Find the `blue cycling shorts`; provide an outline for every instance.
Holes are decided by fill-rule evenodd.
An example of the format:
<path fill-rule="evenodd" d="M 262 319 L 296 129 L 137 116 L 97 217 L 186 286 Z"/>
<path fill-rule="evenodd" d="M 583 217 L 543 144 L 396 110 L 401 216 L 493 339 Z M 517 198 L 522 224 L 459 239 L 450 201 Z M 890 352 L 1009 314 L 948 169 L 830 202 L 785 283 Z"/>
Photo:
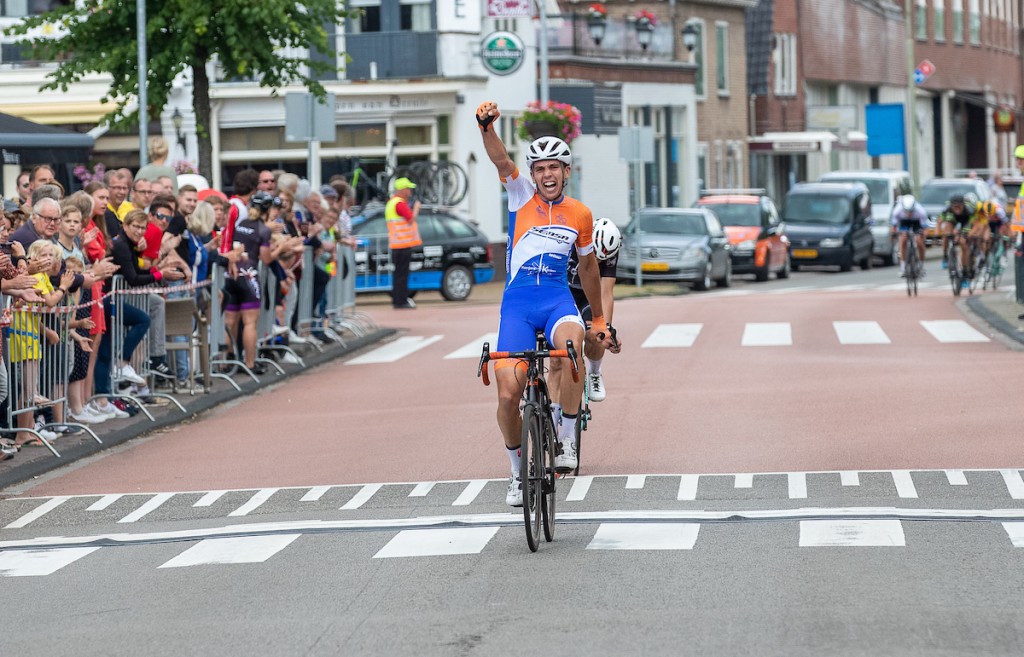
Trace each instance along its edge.
<path fill-rule="evenodd" d="M 519 351 L 533 349 L 536 345 L 536 331 L 543 330 L 548 342 L 552 344 L 553 334 L 557 326 L 564 322 L 573 322 L 584 328 L 579 311 L 568 287 L 562 288 L 544 286 L 512 288 L 505 290 L 501 306 L 497 344 L 494 351 Z"/>

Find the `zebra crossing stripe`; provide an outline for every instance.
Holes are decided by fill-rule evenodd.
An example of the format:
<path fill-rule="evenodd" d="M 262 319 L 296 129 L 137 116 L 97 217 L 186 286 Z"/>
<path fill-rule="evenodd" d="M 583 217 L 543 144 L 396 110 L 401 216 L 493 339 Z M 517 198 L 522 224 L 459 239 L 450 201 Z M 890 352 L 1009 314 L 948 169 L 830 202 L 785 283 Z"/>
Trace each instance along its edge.
<path fill-rule="evenodd" d="M 483 343 L 487 342 L 493 351 L 496 346 L 498 334 L 495 332 L 491 332 L 483 335 L 475 340 L 444 356 L 444 359 L 460 359 L 479 358 L 481 354 Z"/>
<path fill-rule="evenodd" d="M 0 577 L 15 577 L 44 576 L 49 575 L 99 549 L 99 547 L 72 547 L 47 549 L 0 551 Z"/>
<path fill-rule="evenodd" d="M 659 324 L 640 347 L 644 348 L 683 347 L 690 347 L 694 344 L 702 329 L 704 324 L 693 323 L 689 324 Z"/>
<path fill-rule="evenodd" d="M 500 527 L 471 527 L 467 528 L 422 529 L 402 530 L 374 555 L 374 559 L 470 554 L 479 554 L 487 544 L 496 534 Z"/>
<path fill-rule="evenodd" d="M 787 322 L 770 322 L 768 323 L 746 323 L 741 343 L 744 346 L 792 346 L 791 324 Z"/>
<path fill-rule="evenodd" d="M 346 363 L 348 365 L 384 363 L 391 363 L 422 349 L 442 339 L 443 335 L 435 335 L 430 337 L 416 336 L 403 336 L 392 342 L 373 350 Z"/>
<path fill-rule="evenodd" d="M 965 343 L 990 342 L 989 338 L 978 331 L 962 320 L 923 320 L 919 323 L 937 340 L 942 343 Z"/>
<path fill-rule="evenodd" d="M 856 520 L 848 519 L 838 520 L 808 520 L 800 521 L 799 547 L 904 547 L 906 543 L 901 521 L 888 519 Z"/>
<path fill-rule="evenodd" d="M 278 534 L 274 535 L 205 539 L 164 563 L 158 568 L 173 568 L 212 564 L 262 563 L 297 539 L 302 534 Z"/>
<path fill-rule="evenodd" d="M 874 321 L 835 321 L 833 326 L 840 344 L 851 345 L 891 344 L 891 341 L 879 324 Z"/>
<path fill-rule="evenodd" d="M 25 514 L 4 527 L 8 529 L 15 529 L 22 528 L 56 508 L 69 499 L 66 495 L 52 498 L 35 509 Z"/>
<path fill-rule="evenodd" d="M 591 550 L 692 550 L 698 537 L 700 525 L 695 523 L 601 523 L 586 549 Z"/>

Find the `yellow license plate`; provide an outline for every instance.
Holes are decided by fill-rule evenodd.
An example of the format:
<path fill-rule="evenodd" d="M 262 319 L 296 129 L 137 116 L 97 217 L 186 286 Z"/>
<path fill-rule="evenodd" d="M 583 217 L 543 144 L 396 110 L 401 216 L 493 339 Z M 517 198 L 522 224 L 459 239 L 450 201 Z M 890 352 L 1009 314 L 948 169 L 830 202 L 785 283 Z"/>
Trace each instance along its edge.
<path fill-rule="evenodd" d="M 792 257 L 796 258 L 807 259 L 813 259 L 818 257 L 818 251 L 815 249 L 793 249 L 792 252 Z"/>
<path fill-rule="evenodd" d="M 642 271 L 649 272 L 664 272 L 669 270 L 669 266 L 668 263 L 662 263 L 644 262 L 641 266 Z"/>

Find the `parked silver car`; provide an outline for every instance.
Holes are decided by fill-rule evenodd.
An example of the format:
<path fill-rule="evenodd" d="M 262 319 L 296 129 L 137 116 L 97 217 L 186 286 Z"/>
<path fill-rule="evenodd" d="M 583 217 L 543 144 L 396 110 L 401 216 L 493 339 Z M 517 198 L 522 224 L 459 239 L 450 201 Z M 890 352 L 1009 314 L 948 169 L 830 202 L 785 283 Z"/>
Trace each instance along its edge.
<path fill-rule="evenodd" d="M 646 208 L 641 210 L 624 230 L 623 247 L 618 263 L 618 276 L 627 279 L 635 277 L 638 260 L 638 240 L 640 265 L 644 280 L 664 280 L 692 282 L 698 290 L 707 290 L 714 283 L 723 288 L 731 285 L 732 269 L 728 239 L 715 213 L 703 208 L 686 209 L 678 208 Z M 637 227 L 641 230 L 637 239 Z"/>

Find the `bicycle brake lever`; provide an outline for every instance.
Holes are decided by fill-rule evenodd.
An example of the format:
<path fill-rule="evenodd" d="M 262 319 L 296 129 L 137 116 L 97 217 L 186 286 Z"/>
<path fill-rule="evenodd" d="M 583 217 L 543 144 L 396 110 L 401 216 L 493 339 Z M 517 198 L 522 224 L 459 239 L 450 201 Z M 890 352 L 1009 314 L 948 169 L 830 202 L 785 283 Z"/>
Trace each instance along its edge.
<path fill-rule="evenodd" d="M 571 340 L 566 340 L 566 350 L 569 357 L 572 377 L 574 382 L 579 382 L 579 373 L 577 363 L 577 355 Z"/>

